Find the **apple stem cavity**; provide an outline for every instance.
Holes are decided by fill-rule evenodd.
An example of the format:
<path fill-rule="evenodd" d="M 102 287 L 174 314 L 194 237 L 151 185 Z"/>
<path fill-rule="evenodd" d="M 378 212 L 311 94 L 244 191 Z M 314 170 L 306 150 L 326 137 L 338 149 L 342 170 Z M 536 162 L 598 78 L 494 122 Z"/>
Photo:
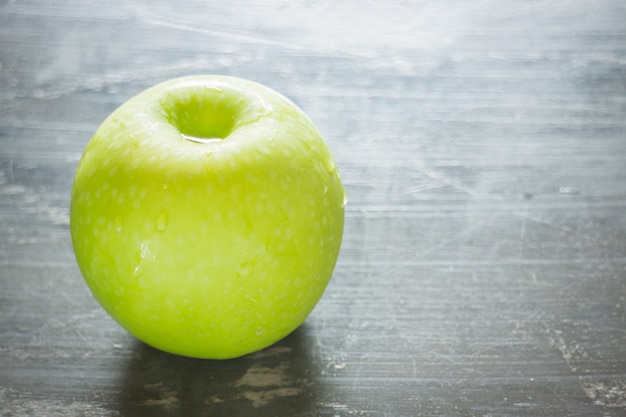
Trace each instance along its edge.
<path fill-rule="evenodd" d="M 182 95 L 173 100 L 162 101 L 162 106 L 168 118 L 168 122 L 178 130 L 182 138 L 197 143 L 208 143 L 220 141 L 228 137 L 235 129 L 236 120 L 238 120 L 242 109 L 239 101 L 234 103 L 231 97 L 220 89 L 206 89 L 197 93 L 178 92 Z"/>

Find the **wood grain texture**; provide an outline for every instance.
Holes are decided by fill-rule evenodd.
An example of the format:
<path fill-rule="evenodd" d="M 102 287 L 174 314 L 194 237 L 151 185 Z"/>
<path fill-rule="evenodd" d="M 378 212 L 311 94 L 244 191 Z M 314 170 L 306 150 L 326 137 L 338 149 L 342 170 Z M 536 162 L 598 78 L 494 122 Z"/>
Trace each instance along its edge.
<path fill-rule="evenodd" d="M 229 1 L 224 3 L 193 1 L 68 2 L 0 0 L 0 414 L 62 416 L 418 416 L 623 416 L 626 411 L 626 24 L 626 6 L 620 0 L 380 2 Z M 92 299 L 76 267 L 69 236 L 69 195 L 78 158 L 97 126 L 113 109 L 140 90 L 167 78 L 198 73 L 218 73 L 254 79 L 280 91 L 302 107 L 319 126 L 335 156 L 349 196 L 343 248 L 332 282 L 320 304 L 300 329 L 267 350 L 233 361 L 199 361 L 167 355 L 142 345 L 117 326 Z"/>

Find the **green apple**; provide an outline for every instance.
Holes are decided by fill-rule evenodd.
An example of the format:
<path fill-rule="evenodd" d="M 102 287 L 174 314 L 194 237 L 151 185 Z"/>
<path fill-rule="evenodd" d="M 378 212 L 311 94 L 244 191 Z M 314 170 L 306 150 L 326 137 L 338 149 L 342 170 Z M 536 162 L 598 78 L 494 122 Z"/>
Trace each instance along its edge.
<path fill-rule="evenodd" d="M 238 357 L 271 345 L 301 325 L 321 297 L 329 281 L 339 253 L 344 224 L 344 191 L 333 157 L 315 125 L 292 102 L 270 88 L 239 78 L 208 75 L 178 78 L 147 89 L 119 107 L 100 126 L 86 148 L 77 169 L 72 192 L 70 220 L 73 247 L 81 271 L 96 300 L 124 328 L 148 344 L 167 352 L 191 357 L 221 359 Z"/>

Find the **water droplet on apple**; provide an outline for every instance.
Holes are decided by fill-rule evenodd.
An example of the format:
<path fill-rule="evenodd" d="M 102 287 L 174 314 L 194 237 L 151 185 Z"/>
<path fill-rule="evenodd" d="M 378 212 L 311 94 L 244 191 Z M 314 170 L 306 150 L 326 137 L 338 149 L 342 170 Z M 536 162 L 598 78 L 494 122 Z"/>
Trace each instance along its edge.
<path fill-rule="evenodd" d="M 168 226 L 168 215 L 167 211 L 161 211 L 155 220 L 155 229 L 159 232 L 165 232 Z"/>
<path fill-rule="evenodd" d="M 261 327 L 258 327 L 255 331 L 256 335 L 259 336 L 264 336 L 266 332 L 264 331 L 266 330 Z"/>
<path fill-rule="evenodd" d="M 323 189 L 324 194 L 327 194 L 328 190 L 328 186 L 326 185 L 324 185 L 324 191 Z"/>
<path fill-rule="evenodd" d="M 343 191 L 343 195 L 342 208 L 343 208 L 347 205 L 348 201 L 348 196 L 345 190 Z"/>
<path fill-rule="evenodd" d="M 237 274 L 241 277 L 245 277 L 249 275 L 251 271 L 251 265 L 248 263 L 242 263 L 244 264 L 240 264 L 237 268 Z"/>
<path fill-rule="evenodd" d="M 330 174 L 334 174 L 336 171 L 336 165 L 332 157 L 325 158 L 324 165 L 326 169 Z"/>

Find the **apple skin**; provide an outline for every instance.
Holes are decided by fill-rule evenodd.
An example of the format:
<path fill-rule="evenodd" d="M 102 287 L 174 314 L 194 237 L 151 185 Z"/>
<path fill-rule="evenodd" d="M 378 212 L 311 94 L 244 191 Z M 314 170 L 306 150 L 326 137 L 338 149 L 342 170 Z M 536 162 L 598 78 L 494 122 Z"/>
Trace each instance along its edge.
<path fill-rule="evenodd" d="M 272 345 L 301 325 L 320 299 L 331 277 L 340 250 L 344 220 L 344 191 L 333 157 L 318 130 L 306 115 L 284 96 L 260 84 L 233 77 L 208 75 L 177 78 L 149 88 L 120 106 L 100 126 L 86 148 L 77 169 L 71 196 L 70 225 L 73 247 L 81 273 L 97 301 L 123 327 L 144 342 L 166 352 L 197 358 L 225 359 L 241 356 Z"/>

